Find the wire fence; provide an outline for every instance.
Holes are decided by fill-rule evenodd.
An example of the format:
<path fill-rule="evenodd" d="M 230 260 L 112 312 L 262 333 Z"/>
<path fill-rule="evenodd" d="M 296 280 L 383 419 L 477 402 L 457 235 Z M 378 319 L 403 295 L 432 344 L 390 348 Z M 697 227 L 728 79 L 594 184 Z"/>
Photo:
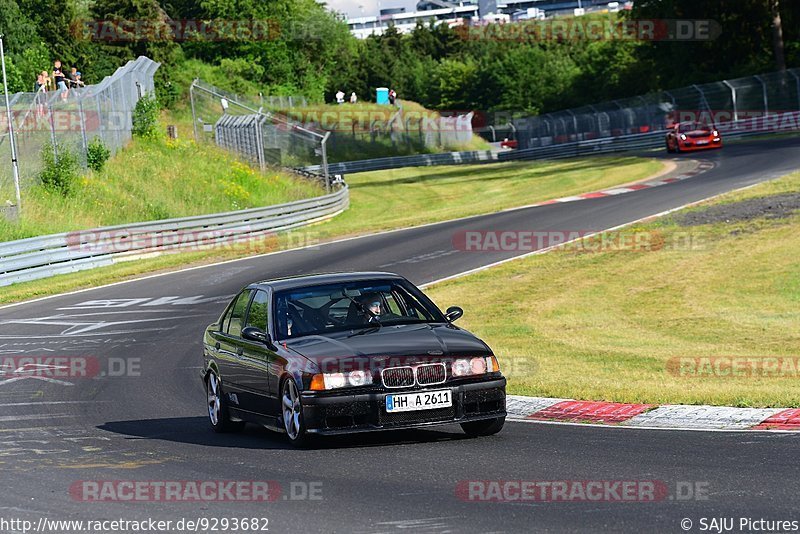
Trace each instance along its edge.
<path fill-rule="evenodd" d="M 11 153 L 12 131 L 19 164 L 20 187 L 24 189 L 38 182 L 38 177 L 43 167 L 43 150 L 52 151 L 55 162 L 67 152 L 74 154 L 82 166 L 86 167 L 87 147 L 95 138 L 99 139 L 114 153 L 131 139 L 133 109 L 140 98 L 154 90 L 154 75 L 160 64 L 142 56 L 122 67 L 98 84 L 58 91 L 31 93 L 17 93 L 10 96 L 11 118 L 11 133 L 5 112 L 0 119 L 0 203 L 8 205 L 15 196 Z"/>
<path fill-rule="evenodd" d="M 686 87 L 531 117 L 514 120 L 514 126 L 520 149 L 539 147 L 664 130 L 677 122 L 695 121 L 718 126 L 728 123 L 757 126 L 759 122 L 773 120 L 777 117 L 790 117 L 792 112 L 800 110 L 800 68 L 783 71 Z"/>
<path fill-rule="evenodd" d="M 432 111 L 404 107 L 402 100 L 397 102 L 397 107 L 387 105 L 383 110 L 374 105 L 363 109 L 352 108 L 346 104 L 327 111 L 305 111 L 306 123 L 331 132 L 329 147 L 331 161 L 337 162 L 355 159 L 364 155 L 405 155 L 456 150 L 470 143 L 473 133 L 472 125 L 473 113 L 452 114 L 444 116 Z"/>
<path fill-rule="evenodd" d="M 270 164 L 293 168 L 318 167 L 325 173 L 325 165 L 321 160 L 323 150 L 329 163 L 374 157 L 397 156 L 453 150 L 465 147 L 472 139 L 472 113 L 451 114 L 446 116 L 415 106 L 404 107 L 399 100 L 396 105 L 350 104 L 331 106 L 309 104 L 305 97 L 252 97 L 228 92 L 200 80 L 195 80 L 190 92 L 194 113 L 193 118 L 196 139 L 212 142 L 237 153 L 245 160 L 256 166 Z M 321 142 L 327 134 L 327 141 Z"/>
<path fill-rule="evenodd" d="M 190 94 L 195 142 L 213 143 L 238 155 L 242 160 L 262 169 L 269 165 L 303 172 L 304 167 L 317 166 L 320 170 L 319 178 L 330 188 L 327 160 L 326 145 L 328 134 L 300 124 L 265 109 L 251 100 L 242 101 L 239 96 L 195 79 L 190 88 Z"/>

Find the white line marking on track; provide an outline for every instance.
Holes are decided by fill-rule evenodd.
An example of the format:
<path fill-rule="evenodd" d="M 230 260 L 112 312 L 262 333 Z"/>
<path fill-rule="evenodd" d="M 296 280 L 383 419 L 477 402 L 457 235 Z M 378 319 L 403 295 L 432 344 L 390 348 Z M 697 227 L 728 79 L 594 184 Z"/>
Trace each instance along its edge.
<path fill-rule="evenodd" d="M 556 421 L 547 421 L 530 419 L 514 418 L 509 417 L 505 420 L 508 422 L 532 424 L 559 425 L 610 429 L 643 430 L 678 431 L 707 432 L 740 433 L 753 434 L 758 433 L 800 435 L 797 431 L 784 430 L 744 429 L 725 429 L 703 428 L 679 427 L 659 427 L 637 426 L 627 426 L 620 424 L 605 424 L 587 423 Z"/>

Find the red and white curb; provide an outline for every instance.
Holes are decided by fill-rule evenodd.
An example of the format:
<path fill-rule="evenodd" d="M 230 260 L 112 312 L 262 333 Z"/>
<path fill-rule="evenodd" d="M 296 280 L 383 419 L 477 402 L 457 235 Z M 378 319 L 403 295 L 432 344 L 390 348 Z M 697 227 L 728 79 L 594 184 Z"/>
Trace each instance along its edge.
<path fill-rule="evenodd" d="M 571 202 L 595 198 L 600 198 L 628 193 L 669 184 L 685 180 L 714 168 L 715 164 L 709 161 L 702 160 L 697 162 L 696 166 L 691 171 L 687 171 L 673 177 L 651 180 L 614 188 L 580 194 L 578 195 L 559 198 L 545 201 L 527 206 L 530 207 L 541 206 L 550 204 Z"/>
<path fill-rule="evenodd" d="M 700 430 L 767 430 L 800 431 L 800 409 L 766 408 L 742 408 L 699 405 L 661 405 L 591 401 L 509 395 L 507 399 L 507 410 L 509 419 L 530 421 L 601 424 L 625 427 Z"/>

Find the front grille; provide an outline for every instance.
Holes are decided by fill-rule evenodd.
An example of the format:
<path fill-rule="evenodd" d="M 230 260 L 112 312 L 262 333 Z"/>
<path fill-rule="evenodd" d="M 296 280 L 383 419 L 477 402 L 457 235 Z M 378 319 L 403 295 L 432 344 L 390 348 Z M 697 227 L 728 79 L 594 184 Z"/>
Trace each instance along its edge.
<path fill-rule="evenodd" d="M 445 382 L 446 378 L 446 369 L 444 363 L 436 363 L 434 364 L 424 364 L 416 368 L 416 380 L 419 385 L 424 385 L 439 384 Z"/>
<path fill-rule="evenodd" d="M 379 410 L 379 421 L 381 425 L 385 425 L 419 423 L 451 420 L 455 418 L 455 406 L 420 411 L 397 412 L 391 413 Z"/>
<path fill-rule="evenodd" d="M 414 375 L 414 370 L 410 367 L 395 367 L 384 369 L 381 374 L 384 386 L 388 388 L 394 388 L 407 387 L 413 385 L 415 380 Z"/>

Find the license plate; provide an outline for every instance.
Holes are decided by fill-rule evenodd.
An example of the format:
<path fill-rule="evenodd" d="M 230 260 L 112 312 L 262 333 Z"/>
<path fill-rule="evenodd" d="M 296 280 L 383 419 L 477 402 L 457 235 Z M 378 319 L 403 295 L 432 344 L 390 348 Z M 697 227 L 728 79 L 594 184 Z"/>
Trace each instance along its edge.
<path fill-rule="evenodd" d="M 696 141 L 697 146 L 698 145 L 704 145 L 708 144 L 708 141 L 706 140 Z"/>
<path fill-rule="evenodd" d="M 387 395 L 385 399 L 386 411 L 390 413 L 452 407 L 452 396 L 450 390 L 438 390 L 436 391 L 428 391 L 416 393 Z"/>

